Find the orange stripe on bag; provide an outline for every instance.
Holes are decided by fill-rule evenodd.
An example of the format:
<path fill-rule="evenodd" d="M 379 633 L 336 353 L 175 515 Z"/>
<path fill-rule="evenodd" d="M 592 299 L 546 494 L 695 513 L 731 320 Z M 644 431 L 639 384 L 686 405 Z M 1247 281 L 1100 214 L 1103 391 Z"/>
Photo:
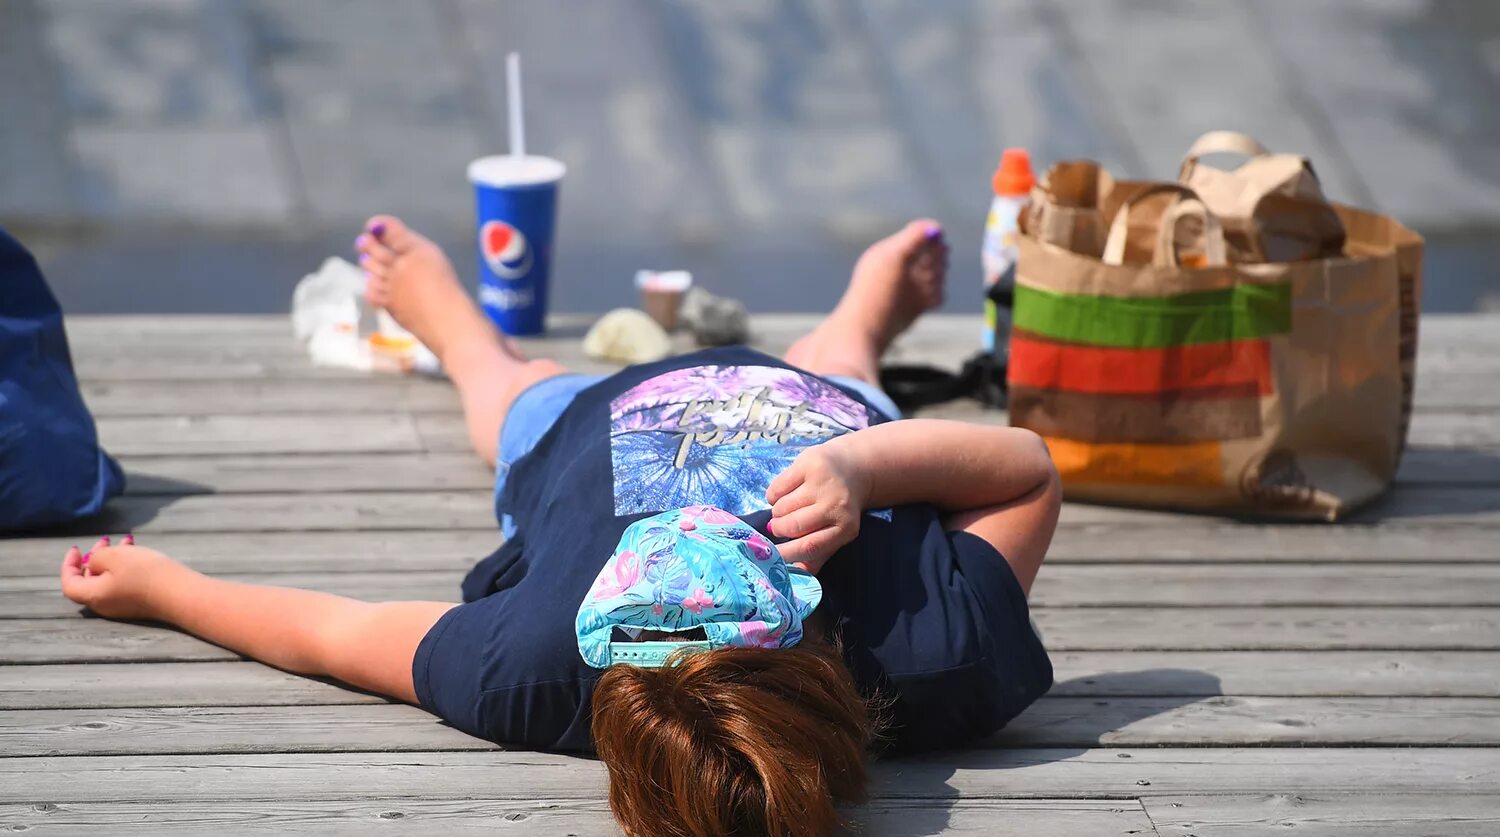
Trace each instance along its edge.
<path fill-rule="evenodd" d="M 1096 444 L 1054 437 L 1043 437 L 1064 483 L 1167 485 L 1208 487 L 1224 485 L 1221 444 L 1216 441 L 1179 444 L 1149 444 L 1127 443 Z"/>
<path fill-rule="evenodd" d="M 1010 346 L 1009 381 L 1012 386 L 1101 394 L 1141 395 L 1172 391 L 1215 389 L 1237 391 L 1251 385 L 1259 395 L 1272 394 L 1274 387 L 1268 340 L 1242 340 L 1158 348 L 1121 348 L 1059 343 L 1020 331 L 1013 333 Z"/>

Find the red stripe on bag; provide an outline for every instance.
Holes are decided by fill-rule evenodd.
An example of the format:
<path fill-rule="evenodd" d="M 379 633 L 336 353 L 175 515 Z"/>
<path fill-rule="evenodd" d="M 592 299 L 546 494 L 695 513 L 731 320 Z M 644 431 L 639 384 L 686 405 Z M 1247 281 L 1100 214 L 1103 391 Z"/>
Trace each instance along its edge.
<path fill-rule="evenodd" d="M 1251 386 L 1258 395 L 1267 395 L 1275 391 L 1268 340 L 1241 340 L 1160 348 L 1138 349 L 1091 346 L 1055 342 L 1024 332 L 1012 333 L 1008 377 L 1010 385 L 1099 394 L 1143 395 L 1185 390 L 1226 390 L 1238 396 Z"/>

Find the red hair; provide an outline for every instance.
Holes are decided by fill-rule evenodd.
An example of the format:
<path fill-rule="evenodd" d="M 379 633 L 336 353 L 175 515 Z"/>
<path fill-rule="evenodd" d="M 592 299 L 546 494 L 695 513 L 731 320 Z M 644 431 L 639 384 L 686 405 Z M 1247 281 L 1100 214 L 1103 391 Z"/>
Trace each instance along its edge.
<path fill-rule="evenodd" d="M 836 648 L 807 638 L 798 646 L 784 649 L 734 648 L 676 655 L 665 667 L 654 669 L 618 665 L 608 669 L 597 685 L 592 704 L 592 728 L 598 754 L 609 771 L 609 804 L 619 824 L 632 837 L 692 837 L 812 835 L 833 834 L 844 825 L 835 805 L 863 800 L 867 785 L 866 752 L 875 730 L 871 716 Z"/>

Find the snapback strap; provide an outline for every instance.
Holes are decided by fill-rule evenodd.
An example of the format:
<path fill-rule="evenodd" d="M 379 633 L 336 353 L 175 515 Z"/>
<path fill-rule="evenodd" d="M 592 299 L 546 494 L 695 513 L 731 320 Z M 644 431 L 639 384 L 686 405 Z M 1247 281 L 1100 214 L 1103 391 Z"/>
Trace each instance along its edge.
<path fill-rule="evenodd" d="M 712 642 L 702 640 L 681 642 L 661 641 L 639 642 L 611 642 L 609 647 L 610 665 L 625 664 L 648 668 L 657 668 L 663 666 L 674 653 L 688 649 L 695 653 L 712 649 Z"/>

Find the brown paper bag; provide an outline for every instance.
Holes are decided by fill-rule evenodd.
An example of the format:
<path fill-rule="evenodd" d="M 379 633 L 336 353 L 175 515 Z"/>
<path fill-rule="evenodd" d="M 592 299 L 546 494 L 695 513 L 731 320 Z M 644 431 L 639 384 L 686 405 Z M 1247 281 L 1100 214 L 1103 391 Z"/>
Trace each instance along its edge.
<path fill-rule="evenodd" d="M 1193 189 L 1224 224 L 1231 261 L 1247 263 L 1286 262 L 1335 257 L 1342 252 L 1345 235 L 1343 224 L 1324 196 L 1313 166 L 1304 156 L 1270 153 L 1258 142 L 1247 135 L 1230 131 L 1211 131 L 1198 138 L 1186 154 L 1179 171 L 1179 181 Z M 1201 164 L 1201 156 L 1213 153 L 1236 153 L 1249 158 L 1232 172 Z"/>
<path fill-rule="evenodd" d="M 1382 493 L 1395 475 L 1411 388 L 1404 350 L 1405 298 L 1414 299 L 1419 280 L 1420 238 L 1387 217 L 1338 208 L 1349 235 L 1346 252 L 1339 257 L 1286 263 L 1236 264 L 1227 227 L 1196 193 L 1180 185 L 1150 184 L 1133 188 L 1114 215 L 1100 259 L 1070 251 L 1027 232 L 1021 236 L 1009 374 L 1012 423 L 1044 435 L 1071 499 L 1334 520 Z M 1131 237 L 1148 259 L 1129 259 Z M 1184 249 L 1197 251 L 1196 265 L 1181 257 Z M 1198 240 L 1185 246 L 1185 231 Z"/>

